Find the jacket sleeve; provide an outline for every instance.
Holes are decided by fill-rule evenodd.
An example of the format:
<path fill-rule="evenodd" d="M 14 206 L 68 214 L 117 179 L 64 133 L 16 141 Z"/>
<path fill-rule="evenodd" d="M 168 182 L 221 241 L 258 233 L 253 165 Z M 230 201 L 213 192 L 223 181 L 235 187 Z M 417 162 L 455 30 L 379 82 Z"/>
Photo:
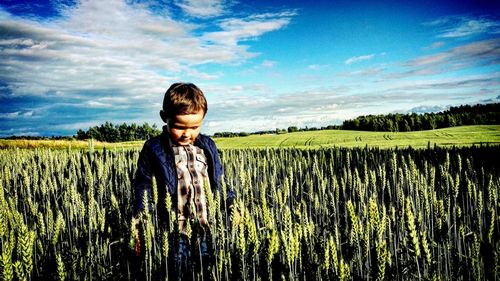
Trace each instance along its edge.
<path fill-rule="evenodd" d="M 211 140 L 211 144 L 212 154 L 214 158 L 214 162 L 215 166 L 214 168 L 216 172 L 215 173 L 217 176 L 216 182 L 220 193 L 222 197 L 222 183 L 223 179 L 226 187 L 226 198 L 222 198 L 220 199 L 225 199 L 226 205 L 226 211 L 230 211 L 233 204 L 234 198 L 235 200 L 235 195 L 233 187 L 228 182 L 226 176 L 225 178 L 223 167 L 215 144 L 216 143 Z"/>
<path fill-rule="evenodd" d="M 137 214 L 142 211 L 147 207 L 152 212 L 151 196 L 152 192 L 152 177 L 153 175 L 151 161 L 151 148 L 148 142 L 146 142 L 143 147 L 142 151 L 140 153 L 138 161 L 137 168 L 134 181 L 135 201 L 135 206 L 134 214 L 138 215 Z M 146 191 L 147 193 L 147 198 L 144 198 Z M 144 206 L 146 202 L 148 206 Z"/>
<path fill-rule="evenodd" d="M 220 159 L 218 159 L 217 163 L 220 165 L 221 176 L 220 181 L 219 187 L 221 190 L 222 186 L 222 181 L 223 179 L 226 187 L 226 208 L 230 211 L 232 206 L 235 198 L 235 195 L 233 187 L 229 183 L 226 176 L 225 176 L 223 168 L 221 164 Z M 219 158 L 219 156 L 217 152 L 216 157 Z"/>

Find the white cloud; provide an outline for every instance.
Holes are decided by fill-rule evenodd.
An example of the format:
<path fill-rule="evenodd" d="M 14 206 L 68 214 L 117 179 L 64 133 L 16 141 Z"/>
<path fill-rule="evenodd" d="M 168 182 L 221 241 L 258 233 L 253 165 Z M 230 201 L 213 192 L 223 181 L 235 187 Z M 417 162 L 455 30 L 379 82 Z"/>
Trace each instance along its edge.
<path fill-rule="evenodd" d="M 485 33 L 489 33 L 498 34 L 500 29 L 500 25 L 498 22 L 482 19 L 478 20 L 466 20 L 461 23 L 457 26 L 453 28 L 449 29 L 443 34 L 440 35 L 440 37 L 462 37 L 476 34 Z"/>
<path fill-rule="evenodd" d="M 321 106 L 315 109 L 322 111 L 329 110 L 333 110 L 338 108 L 339 106 L 338 104 L 332 103 L 333 104 L 329 104 Z"/>
<path fill-rule="evenodd" d="M 438 42 L 434 42 L 430 45 L 422 48 L 424 50 L 431 50 L 438 49 L 444 46 L 445 44 L 445 42 L 441 41 L 436 41 Z"/>
<path fill-rule="evenodd" d="M 346 73 L 342 73 L 339 75 L 346 76 L 356 76 L 373 77 L 379 74 L 380 74 L 386 70 L 384 67 L 378 66 L 380 67 L 371 67 L 364 69 L 354 71 Z"/>
<path fill-rule="evenodd" d="M 404 66 L 408 68 L 408 71 L 394 75 L 399 77 L 421 75 L 433 75 L 446 72 L 450 72 L 474 67 L 492 65 L 500 63 L 500 39 L 490 39 L 486 40 L 478 41 L 455 47 L 448 50 L 431 55 L 418 57 L 405 63 Z"/>
<path fill-rule="evenodd" d="M 444 106 L 426 105 L 422 105 L 411 108 L 408 112 L 411 113 L 421 113 L 440 112 L 448 109 L 450 107 L 448 106 Z"/>
<path fill-rule="evenodd" d="M 154 93 L 157 89 L 163 89 L 171 83 L 187 75 L 197 79 L 212 80 L 221 77 L 222 73 L 207 73 L 196 69 L 197 65 L 209 63 L 221 64 L 242 62 L 258 54 L 248 52 L 242 41 L 258 37 L 264 33 L 282 28 L 288 23 L 290 14 L 282 13 L 248 16 L 242 19 L 231 17 L 214 22 L 216 31 L 200 33 L 198 24 L 171 19 L 167 14 L 155 14 L 142 5 L 128 4 L 123 1 L 113 1 L 83 1 L 72 7 L 65 6 L 61 8 L 62 17 L 50 20 L 39 20 L 19 18 L 1 10 L 0 27 L 6 34 L 0 39 L 2 62 L 0 66 L 0 79 L 8 83 L 15 95 L 43 95 L 51 90 L 67 94 L 77 91 L 114 91 L 116 95 L 135 96 Z"/>
<path fill-rule="evenodd" d="M 330 65 L 328 64 L 310 64 L 312 65 L 308 65 L 307 68 L 309 70 L 318 70 L 330 67 Z"/>
<path fill-rule="evenodd" d="M 107 108 L 111 107 L 111 104 L 104 103 L 97 101 L 91 101 L 93 100 L 86 102 L 86 105 L 91 108 Z"/>
<path fill-rule="evenodd" d="M 426 56 L 425 56 L 417 58 L 407 63 L 408 66 L 420 66 L 425 65 L 436 64 L 441 63 L 445 61 L 450 57 L 450 53 L 440 53 L 432 55 Z"/>
<path fill-rule="evenodd" d="M 209 122 L 205 122 L 204 125 L 206 127 L 212 128 L 216 128 L 220 126 L 221 124 L 221 122 L 215 121 L 207 121 Z"/>
<path fill-rule="evenodd" d="M 21 118 L 29 117 L 33 116 L 33 111 L 17 111 L 13 112 L 8 112 L 0 114 L 0 119 L 7 119 L 7 120 L 11 119 L 13 120 Z"/>
<path fill-rule="evenodd" d="M 10 130 L 6 131 L 4 130 L 0 130 L 0 135 L 5 136 L 13 135 L 18 136 L 40 136 L 40 133 L 35 131 L 25 131 L 30 129 L 32 128 L 19 128 L 16 130 Z"/>
<path fill-rule="evenodd" d="M 221 30 L 220 31 L 208 32 L 202 38 L 214 43 L 226 46 L 236 46 L 238 42 L 253 39 L 265 33 L 283 28 L 284 26 L 288 25 L 291 19 L 288 13 L 278 13 L 274 14 L 270 13 L 265 13 L 267 14 L 255 15 L 244 18 L 232 18 L 221 20 L 218 24 Z"/>
<path fill-rule="evenodd" d="M 350 65 L 353 63 L 361 61 L 370 60 L 374 57 L 374 54 L 369 54 L 371 55 L 365 55 L 359 56 L 348 58 L 345 62 L 345 64 Z"/>
<path fill-rule="evenodd" d="M 270 68 L 274 67 L 276 63 L 275 61 L 265 60 L 264 60 L 261 65 L 262 65 L 263 67 Z"/>
<path fill-rule="evenodd" d="M 215 80 L 219 78 L 224 75 L 222 73 L 218 73 L 210 74 L 205 72 L 201 72 L 193 68 L 189 68 L 191 69 L 186 69 L 186 74 L 197 79 L 198 80 Z"/>
<path fill-rule="evenodd" d="M 193 17 L 205 18 L 209 18 L 218 16 L 222 15 L 225 11 L 227 4 L 228 6 L 228 1 L 220 0 L 180 0 L 173 2 L 178 6 L 187 14 Z"/>
<path fill-rule="evenodd" d="M 467 16 L 445 16 L 430 22 L 424 23 L 425 25 L 437 28 L 439 33 L 437 37 L 446 38 L 454 38 L 471 36 L 481 34 L 500 34 L 500 23 L 497 19 L 486 16 L 473 17 Z"/>
<path fill-rule="evenodd" d="M 4 113 L 0 115 L 0 118 L 5 119 L 13 119 L 17 118 L 20 114 L 20 112 L 18 111 L 14 112 L 12 112 Z"/>
<path fill-rule="evenodd" d="M 65 130 L 71 130 L 75 132 L 79 129 L 86 130 L 91 127 L 100 125 L 103 124 L 97 121 L 85 121 L 83 122 L 70 123 L 66 124 L 56 125 L 56 129 Z"/>

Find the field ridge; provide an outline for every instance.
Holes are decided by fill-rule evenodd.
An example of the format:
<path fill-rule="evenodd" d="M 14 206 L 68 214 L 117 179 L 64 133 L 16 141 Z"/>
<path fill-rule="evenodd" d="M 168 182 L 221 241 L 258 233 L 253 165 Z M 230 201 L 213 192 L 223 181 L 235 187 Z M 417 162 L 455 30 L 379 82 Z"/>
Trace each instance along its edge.
<path fill-rule="evenodd" d="M 243 148 L 267 148 L 290 147 L 302 148 L 339 147 L 371 147 L 388 148 L 403 147 L 424 148 L 430 146 L 449 146 L 500 145 L 500 125 L 471 125 L 423 131 L 401 132 L 380 132 L 345 130 L 328 130 L 308 131 L 279 134 L 252 135 L 244 137 L 233 137 L 213 138 L 220 149 Z M 56 149 L 88 149 L 92 147 L 96 149 L 140 149 L 145 141 L 137 141 L 110 143 L 96 141 L 64 140 L 10 140 L 0 139 L 0 149 L 18 148 L 27 149 L 45 148 Z"/>

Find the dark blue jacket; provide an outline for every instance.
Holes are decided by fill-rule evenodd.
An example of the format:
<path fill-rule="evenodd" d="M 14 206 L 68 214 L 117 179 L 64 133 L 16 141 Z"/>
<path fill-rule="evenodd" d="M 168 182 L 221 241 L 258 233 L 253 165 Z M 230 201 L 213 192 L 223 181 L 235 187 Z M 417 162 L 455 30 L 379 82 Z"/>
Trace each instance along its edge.
<path fill-rule="evenodd" d="M 155 176 L 157 185 L 158 197 L 157 214 L 160 221 L 166 222 L 168 217 L 169 212 L 166 211 L 165 198 L 167 192 L 171 195 L 173 206 L 177 206 L 177 188 L 178 180 L 174 154 L 170 144 L 171 144 L 167 131 L 164 131 L 160 136 L 154 137 L 146 141 L 140 154 L 137 167 L 134 184 L 135 194 L 135 214 L 145 209 L 143 202 L 144 192 L 147 190 L 149 197 L 149 210 L 153 210 L 151 203 L 152 187 L 152 177 Z M 214 193 L 217 189 L 222 196 L 222 179 L 223 171 L 215 143 L 210 137 L 199 134 L 194 144 L 203 149 L 206 156 L 211 187 Z M 226 210 L 230 207 L 234 198 L 234 193 L 231 187 L 227 184 L 227 189 Z"/>

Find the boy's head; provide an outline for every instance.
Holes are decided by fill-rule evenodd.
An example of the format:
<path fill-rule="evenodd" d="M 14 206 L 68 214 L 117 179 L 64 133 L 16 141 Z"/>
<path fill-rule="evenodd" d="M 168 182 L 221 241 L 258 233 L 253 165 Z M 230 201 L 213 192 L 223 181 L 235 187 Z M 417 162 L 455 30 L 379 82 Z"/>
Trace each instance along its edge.
<path fill-rule="evenodd" d="M 191 83 L 174 83 L 169 88 L 165 94 L 163 102 L 163 108 L 160 112 L 160 116 L 167 126 L 170 137 L 174 144 L 183 145 L 193 144 L 200 132 L 204 116 L 206 115 L 207 109 L 207 103 L 204 94 L 198 87 Z"/>

